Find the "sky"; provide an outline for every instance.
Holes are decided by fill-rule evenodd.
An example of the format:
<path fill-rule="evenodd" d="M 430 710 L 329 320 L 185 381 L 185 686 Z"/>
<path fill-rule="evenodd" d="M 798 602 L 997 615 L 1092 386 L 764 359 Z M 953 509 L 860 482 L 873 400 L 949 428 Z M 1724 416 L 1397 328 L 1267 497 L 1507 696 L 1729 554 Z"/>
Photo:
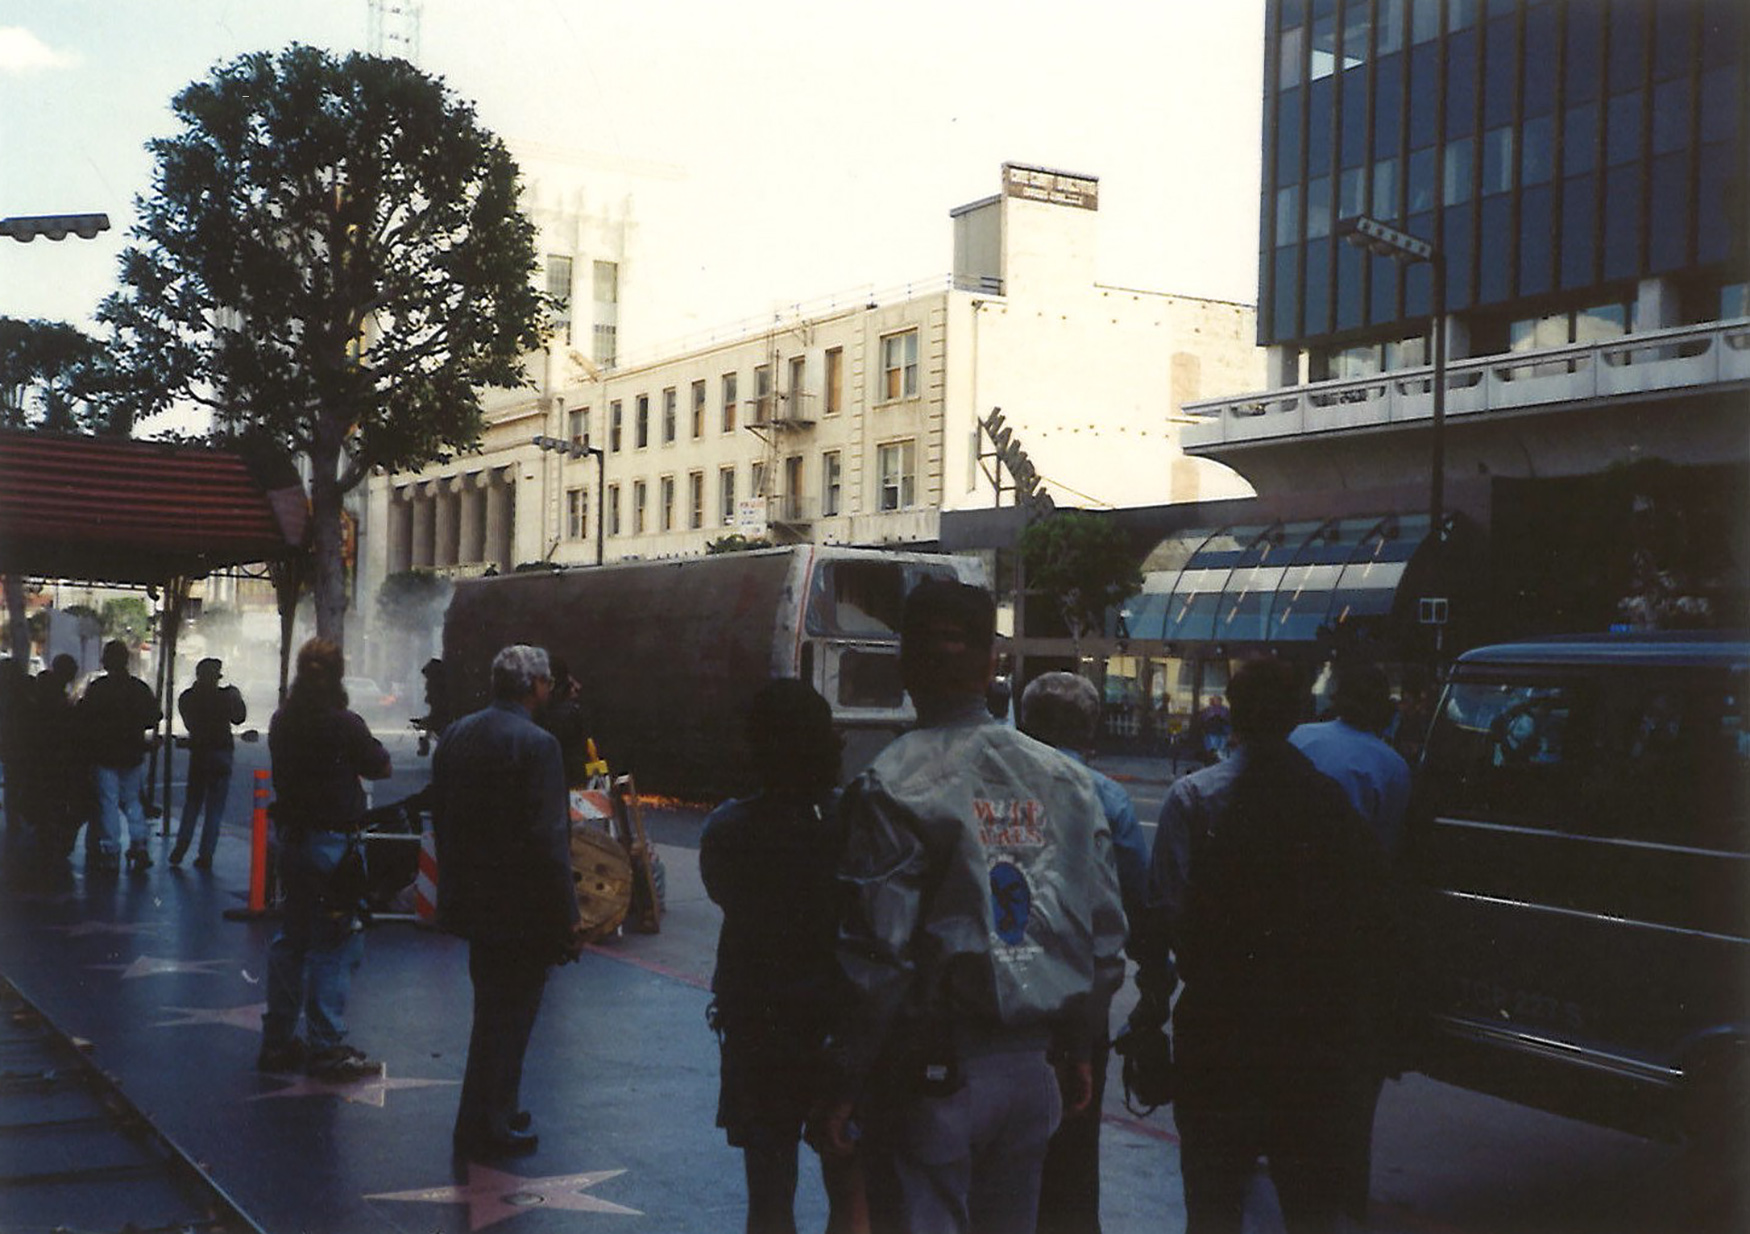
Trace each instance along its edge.
<path fill-rule="evenodd" d="M 423 0 L 418 64 L 476 107 L 481 123 L 511 143 L 536 142 L 642 170 L 632 182 L 639 241 L 663 276 L 653 333 L 676 337 L 858 287 L 886 288 L 947 273 L 951 264 L 950 208 L 996 193 L 1004 160 L 1035 164 L 1101 177 L 1099 277 L 1103 283 L 1250 303 L 1255 300 L 1263 0 L 884 0 L 877 4 L 821 0 Z M 95 241 L 0 243 L 0 315 L 90 323 L 98 302 L 115 287 L 116 258 L 153 169 L 145 142 L 177 131 L 168 104 L 177 90 L 241 54 L 302 42 L 340 51 L 367 48 L 369 0 L 0 0 L 0 215 L 108 212 L 115 228 Z"/>

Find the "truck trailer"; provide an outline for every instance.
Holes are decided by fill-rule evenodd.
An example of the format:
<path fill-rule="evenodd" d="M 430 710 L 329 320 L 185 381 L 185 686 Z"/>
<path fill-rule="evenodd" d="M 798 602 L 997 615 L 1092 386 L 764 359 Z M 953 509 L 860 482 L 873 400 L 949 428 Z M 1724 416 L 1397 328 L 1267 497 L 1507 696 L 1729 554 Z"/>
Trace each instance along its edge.
<path fill-rule="evenodd" d="M 593 739 L 616 773 L 632 773 L 641 791 L 706 802 L 750 790 L 743 726 L 745 709 L 760 686 L 778 676 L 808 680 L 828 701 L 845 742 L 845 774 L 858 770 L 915 719 L 898 669 L 898 636 L 903 598 L 921 578 L 932 576 L 986 585 L 983 563 L 974 558 L 807 544 L 681 559 L 530 571 L 458 582 L 445 617 L 443 636 L 444 681 L 450 715 L 462 715 L 489 701 L 491 659 L 505 645 L 529 642 L 563 658 L 580 685 Z"/>

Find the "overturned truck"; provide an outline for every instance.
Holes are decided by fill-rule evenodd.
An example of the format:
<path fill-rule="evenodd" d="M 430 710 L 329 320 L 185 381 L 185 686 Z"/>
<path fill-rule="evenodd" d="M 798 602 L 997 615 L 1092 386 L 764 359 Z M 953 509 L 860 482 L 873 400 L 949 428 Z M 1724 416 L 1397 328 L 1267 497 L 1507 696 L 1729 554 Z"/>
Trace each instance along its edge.
<path fill-rule="evenodd" d="M 742 718 L 754 692 L 771 677 L 808 680 L 827 699 L 846 742 L 846 772 L 859 768 L 914 719 L 897 669 L 899 616 L 905 595 L 925 575 L 985 584 L 982 562 L 970 558 L 807 545 L 703 557 L 521 573 L 458 582 L 446 615 L 443 636 L 446 696 L 453 715 L 484 705 L 490 694 L 490 660 L 503 645 L 533 643 L 564 659 L 582 686 L 591 734 L 616 773 L 631 773 L 642 792 L 709 800 L 749 790 Z"/>

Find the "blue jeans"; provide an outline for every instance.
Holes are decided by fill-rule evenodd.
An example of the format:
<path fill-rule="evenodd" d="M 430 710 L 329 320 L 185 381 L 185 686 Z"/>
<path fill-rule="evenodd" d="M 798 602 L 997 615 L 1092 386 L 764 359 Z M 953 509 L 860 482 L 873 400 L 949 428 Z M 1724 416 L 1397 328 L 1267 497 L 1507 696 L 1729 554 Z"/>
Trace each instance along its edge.
<path fill-rule="evenodd" d="M 298 838 L 278 837 L 278 861 L 284 893 L 282 927 L 268 948 L 266 1011 L 263 1017 L 264 1049 L 286 1047 L 296 1036 L 301 1011 L 306 1024 L 307 1044 L 313 1053 L 341 1045 L 347 1032 L 344 1014 L 352 977 L 362 960 L 365 941 L 352 904 L 333 909 L 322 900 L 331 875 L 347 847 L 348 836 L 337 832 L 309 832 Z"/>
<path fill-rule="evenodd" d="M 209 863 L 214 855 L 231 782 L 234 750 L 226 749 L 191 750 L 188 771 L 188 778 L 178 834 L 172 854 L 178 859 L 185 854 L 193 838 L 196 816 L 204 814 L 199 841 L 198 856 Z"/>
<path fill-rule="evenodd" d="M 100 845 L 103 854 L 112 855 L 119 853 L 122 841 L 121 824 L 124 816 L 127 822 L 129 847 L 144 848 L 149 836 L 148 826 L 140 796 L 143 777 L 143 761 L 123 770 L 98 766 L 94 769 L 102 834 Z"/>

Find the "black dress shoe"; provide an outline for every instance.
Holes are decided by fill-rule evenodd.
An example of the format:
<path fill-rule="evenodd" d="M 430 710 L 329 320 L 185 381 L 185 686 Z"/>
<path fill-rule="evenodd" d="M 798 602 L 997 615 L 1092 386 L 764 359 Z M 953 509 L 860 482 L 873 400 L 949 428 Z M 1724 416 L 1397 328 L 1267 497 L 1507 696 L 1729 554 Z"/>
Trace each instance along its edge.
<path fill-rule="evenodd" d="M 471 1160 L 491 1160 L 530 1155 L 538 1150 L 539 1136 L 533 1133 L 510 1131 L 501 1135 L 490 1133 L 466 1134 L 458 1133 L 453 1140 L 455 1152 Z"/>

